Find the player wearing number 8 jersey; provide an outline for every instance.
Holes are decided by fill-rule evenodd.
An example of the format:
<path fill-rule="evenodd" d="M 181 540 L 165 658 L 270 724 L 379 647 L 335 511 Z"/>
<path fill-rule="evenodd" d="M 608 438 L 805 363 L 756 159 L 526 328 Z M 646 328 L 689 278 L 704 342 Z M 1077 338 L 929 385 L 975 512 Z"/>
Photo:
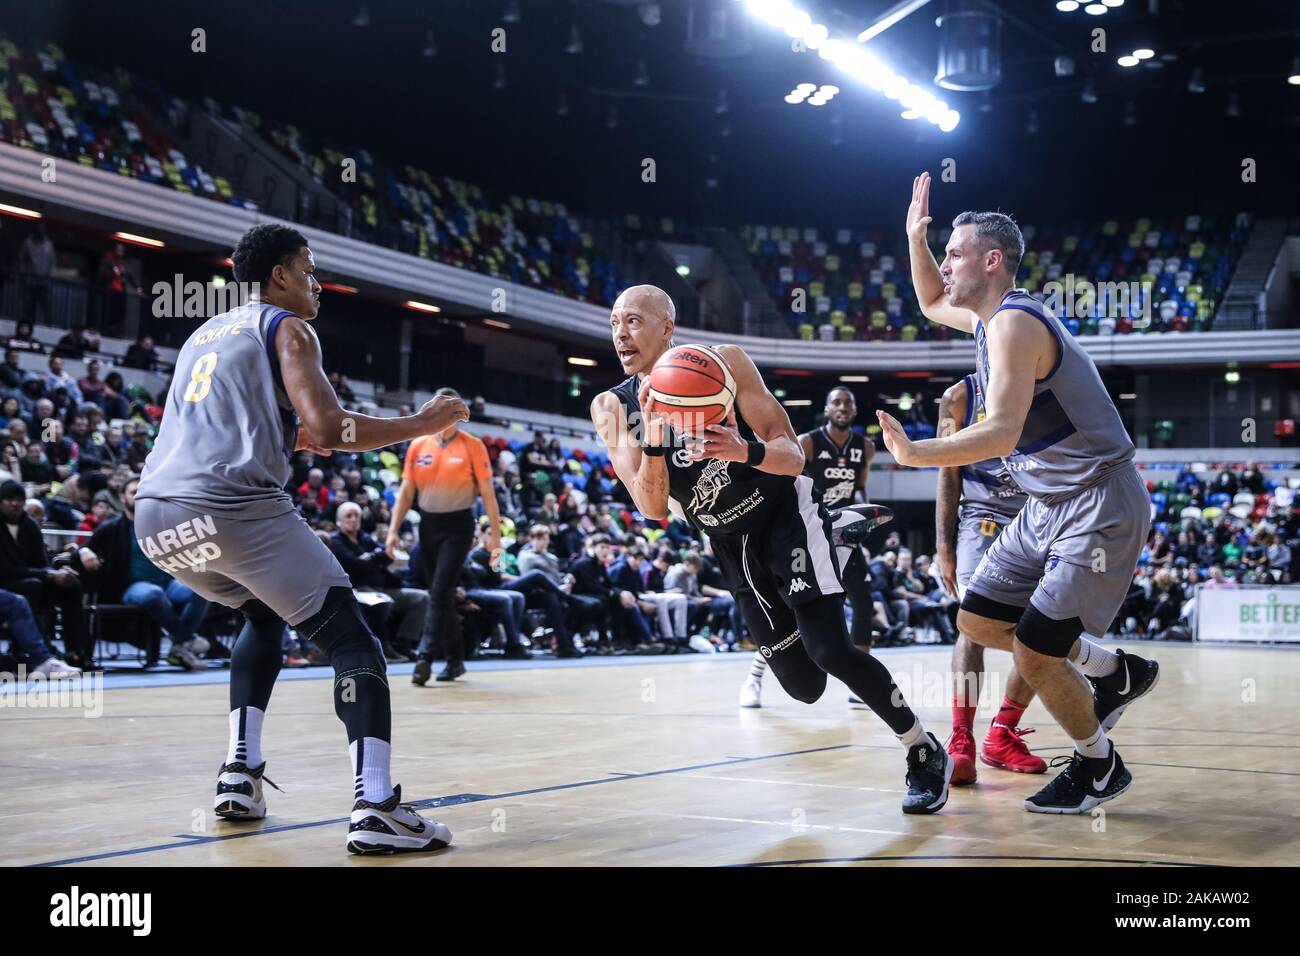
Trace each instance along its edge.
<path fill-rule="evenodd" d="M 137 494 L 135 529 L 142 552 L 153 562 L 206 599 L 241 609 L 247 621 L 231 654 L 230 746 L 218 779 L 214 811 L 228 821 L 265 817 L 260 727 L 281 662 L 281 644 L 286 621 L 319 646 L 335 668 L 335 710 L 347 730 L 356 791 L 346 847 L 357 853 L 439 849 L 451 841 L 447 829 L 407 809 L 389 778 L 391 711 L 382 650 L 366 625 L 342 567 L 301 517 L 284 491 L 295 449 L 365 451 L 436 432 L 469 415 L 459 399 L 437 397 L 412 416 L 384 419 L 344 412 L 322 369 L 319 343 L 308 323 L 318 314 L 320 289 L 307 239 L 290 227 L 263 224 L 246 233 L 232 255 L 236 280 L 257 285 L 254 301 L 208 320 L 181 347 L 158 438 L 147 460 Z"/>

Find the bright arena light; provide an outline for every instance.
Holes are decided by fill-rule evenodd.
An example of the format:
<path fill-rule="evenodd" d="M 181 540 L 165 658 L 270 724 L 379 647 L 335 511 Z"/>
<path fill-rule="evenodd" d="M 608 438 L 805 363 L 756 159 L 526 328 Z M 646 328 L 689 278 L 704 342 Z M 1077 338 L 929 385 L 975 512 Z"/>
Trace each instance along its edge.
<path fill-rule="evenodd" d="M 1154 50 L 1147 48 L 1140 48 L 1133 51 L 1133 56 L 1140 60 L 1149 59 L 1155 55 Z"/>
<path fill-rule="evenodd" d="M 1059 11 L 1068 13 L 1073 12 L 1078 9 L 1080 5 L 1078 0 L 1059 0 L 1056 4 L 1056 9 Z"/>
<path fill-rule="evenodd" d="M 960 114 L 925 88 L 896 73 L 859 43 L 850 38 L 831 37 L 827 25 L 814 21 L 809 13 L 796 7 L 792 0 L 740 0 L 752 15 L 771 26 L 782 29 L 788 36 L 801 39 L 807 49 L 816 50 L 820 58 L 832 63 L 841 71 L 894 100 L 899 100 L 908 113 L 914 113 L 946 132 L 951 132 L 960 123 Z M 814 106 L 822 106 L 841 90 L 828 83 L 813 93 L 814 87 L 805 92 L 802 83 L 784 99 L 793 106 L 802 101 Z M 1077 7 L 1077 0 L 1069 0 Z"/>
<path fill-rule="evenodd" d="M 1092 3 L 1084 8 L 1086 13 L 1094 16 L 1103 14 L 1108 11 L 1108 7 L 1101 3 Z"/>
<path fill-rule="evenodd" d="M 818 89 L 817 85 L 812 83 L 800 83 L 795 88 L 795 92 L 802 93 L 804 96 L 812 93 Z"/>
<path fill-rule="evenodd" d="M 1124 0 L 1102 0 L 1103 5 L 1109 8 L 1118 8 L 1124 4 Z"/>
<path fill-rule="evenodd" d="M 1131 55 L 1125 55 L 1118 58 L 1117 63 L 1123 67 L 1134 67 L 1140 62 L 1137 56 Z"/>

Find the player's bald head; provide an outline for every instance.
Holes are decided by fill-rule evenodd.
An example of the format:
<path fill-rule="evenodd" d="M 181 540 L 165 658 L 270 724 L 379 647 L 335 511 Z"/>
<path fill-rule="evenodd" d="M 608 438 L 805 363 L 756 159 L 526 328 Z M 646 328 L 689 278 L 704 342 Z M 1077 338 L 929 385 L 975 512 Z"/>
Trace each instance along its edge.
<path fill-rule="evenodd" d="M 637 311 L 645 319 L 656 319 L 662 321 L 675 321 L 675 306 L 670 296 L 662 289 L 653 285 L 643 284 L 627 288 L 617 298 L 612 308 L 612 312 Z"/>

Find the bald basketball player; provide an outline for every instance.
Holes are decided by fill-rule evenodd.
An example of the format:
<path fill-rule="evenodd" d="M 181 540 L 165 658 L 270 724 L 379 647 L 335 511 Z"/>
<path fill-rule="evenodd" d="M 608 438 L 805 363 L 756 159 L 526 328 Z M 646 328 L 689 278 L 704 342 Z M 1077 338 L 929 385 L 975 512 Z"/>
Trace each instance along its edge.
<path fill-rule="evenodd" d="M 804 456 L 785 410 L 767 389 L 755 365 L 741 348 L 725 344 L 715 349 L 733 373 L 737 392 L 729 419 L 695 436 L 676 435 L 650 398 L 648 375 L 656 360 L 674 345 L 675 309 L 669 295 L 654 286 L 630 287 L 619 296 L 611 311 L 611 338 L 627 380 L 592 401 L 591 418 L 638 510 L 652 519 L 667 518 L 671 502 L 701 534 L 708 534 L 717 559 L 760 651 L 788 694 L 805 703 L 815 703 L 824 691 L 828 672 L 844 682 L 895 732 L 906 751 L 906 786 L 903 813 L 936 813 L 946 802 L 953 765 L 946 752 L 906 704 L 883 664 L 852 645 L 843 617 L 843 594 L 830 515 L 812 496 L 812 481 L 803 474 Z"/>
<path fill-rule="evenodd" d="M 930 176 L 916 177 L 906 221 L 913 281 L 924 314 L 930 319 L 975 336 L 977 356 L 976 380 L 984 402 L 985 418 L 947 436 L 912 442 L 892 415 L 877 411 L 887 448 L 902 466 L 951 468 L 999 457 L 1029 500 L 993 542 L 976 567 L 962 601 L 957 627 L 977 643 L 1013 652 L 1017 668 L 1076 745 L 1061 774 L 1023 804 L 1030 813 L 1081 814 L 1126 792 L 1133 780 L 1106 734 L 1125 708 L 1156 685 L 1158 666 L 1135 655 L 1113 654 L 1081 637 L 1084 630 L 1104 635 L 1125 597 L 1151 522 L 1149 497 L 1134 464 L 1135 449 L 1090 356 L 1047 308 L 1013 283 L 1025 246 L 1020 229 L 1008 216 L 995 212 L 966 212 L 955 218 L 942 267 L 927 247 Z M 1071 656 L 1088 680 L 1069 664 Z"/>

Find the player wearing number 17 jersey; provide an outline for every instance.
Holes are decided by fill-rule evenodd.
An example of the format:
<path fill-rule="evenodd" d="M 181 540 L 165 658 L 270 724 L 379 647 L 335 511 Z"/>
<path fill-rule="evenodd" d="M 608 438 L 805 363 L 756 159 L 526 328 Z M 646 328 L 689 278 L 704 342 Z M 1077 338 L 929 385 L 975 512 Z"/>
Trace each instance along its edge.
<path fill-rule="evenodd" d="M 335 711 L 346 727 L 356 789 L 346 848 L 357 854 L 441 849 L 451 841 L 448 829 L 411 811 L 389 779 L 391 711 L 383 651 L 365 623 L 343 568 L 297 512 L 286 491 L 294 449 L 363 451 L 442 431 L 469 414 L 461 400 L 438 396 L 415 415 L 385 419 L 344 412 L 323 371 L 319 341 L 308 323 L 318 314 L 320 288 L 307 239 L 289 226 L 261 225 L 244 234 L 233 254 L 235 279 L 257 288 L 252 302 L 211 318 L 192 334 L 179 353 L 159 435 L 145 465 L 137 494 L 135 530 L 140 549 L 153 563 L 207 599 L 240 610 L 247 620 L 231 654 L 229 749 L 219 774 L 213 811 L 227 821 L 265 817 L 260 729 L 282 658 L 281 644 L 286 622 L 320 647 L 335 669 Z"/>

